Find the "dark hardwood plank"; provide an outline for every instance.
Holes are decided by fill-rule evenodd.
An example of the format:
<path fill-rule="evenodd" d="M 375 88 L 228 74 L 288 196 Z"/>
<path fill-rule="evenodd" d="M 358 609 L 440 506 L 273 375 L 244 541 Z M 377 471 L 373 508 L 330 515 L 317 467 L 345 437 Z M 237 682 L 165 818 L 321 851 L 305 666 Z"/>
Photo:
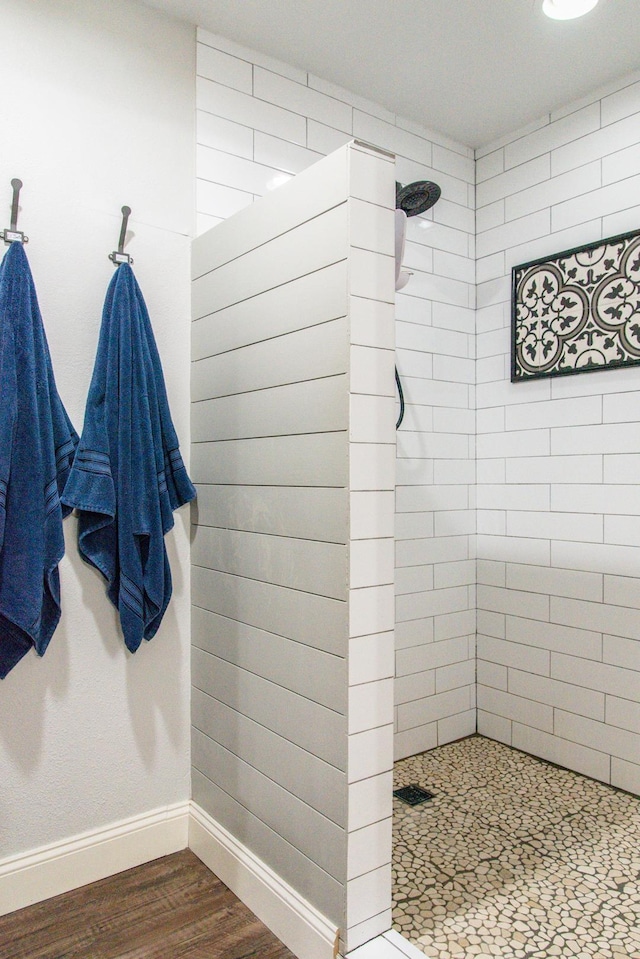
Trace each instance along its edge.
<path fill-rule="evenodd" d="M 249 909 L 187 849 L 0 918 L 0 958 L 5 959 L 254 959 L 294 959 L 293 954 L 251 913 Z"/>

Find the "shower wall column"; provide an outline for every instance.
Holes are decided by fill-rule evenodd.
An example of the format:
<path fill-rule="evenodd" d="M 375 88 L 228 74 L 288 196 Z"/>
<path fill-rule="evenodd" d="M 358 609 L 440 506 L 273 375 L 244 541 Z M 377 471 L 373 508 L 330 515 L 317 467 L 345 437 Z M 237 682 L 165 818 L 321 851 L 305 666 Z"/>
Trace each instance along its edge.
<path fill-rule="evenodd" d="M 303 959 L 332 957 L 337 933 L 344 952 L 391 927 L 391 772 L 393 755 L 394 495 L 395 438 L 393 221 L 395 169 L 393 156 L 354 141 L 200 237 L 193 246 L 192 475 L 199 491 L 193 531 L 193 823 L 189 846 Z"/>

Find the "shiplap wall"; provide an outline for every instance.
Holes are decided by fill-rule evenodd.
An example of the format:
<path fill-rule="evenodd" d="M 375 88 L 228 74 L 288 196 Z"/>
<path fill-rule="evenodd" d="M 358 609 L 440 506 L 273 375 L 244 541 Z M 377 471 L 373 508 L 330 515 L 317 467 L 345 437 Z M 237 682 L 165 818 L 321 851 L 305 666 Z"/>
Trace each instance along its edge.
<path fill-rule="evenodd" d="M 626 82 L 549 117 L 520 134 L 481 152 L 477 161 L 478 343 L 478 667 L 479 732 L 633 792 L 640 793 L 640 549 L 640 373 L 636 367 L 511 384 L 509 380 L 510 269 L 514 265 L 640 227 L 640 76 Z"/>
<path fill-rule="evenodd" d="M 409 219 L 405 266 L 414 273 L 407 289 L 396 297 L 396 355 L 407 402 L 405 420 L 398 434 L 396 472 L 396 575 L 395 750 L 399 758 L 475 731 L 475 566 L 473 549 L 474 517 L 474 226 L 474 163 L 471 151 L 307 73 L 199 29 L 197 96 L 198 173 L 197 201 L 200 232 L 216 224 L 356 136 L 396 154 L 396 178 L 403 183 L 421 179 L 435 180 L 442 187 L 442 198 L 429 214 Z M 385 374 L 393 390 L 393 369 L 385 369 Z M 394 496 L 390 490 L 369 498 Z"/>
<path fill-rule="evenodd" d="M 192 475 L 199 492 L 193 539 L 193 799 L 341 930 L 343 947 L 350 949 L 390 927 L 391 769 L 393 758 L 393 493 L 395 450 L 393 377 L 394 345 L 393 158 L 353 143 L 197 239 L 193 251 Z"/>

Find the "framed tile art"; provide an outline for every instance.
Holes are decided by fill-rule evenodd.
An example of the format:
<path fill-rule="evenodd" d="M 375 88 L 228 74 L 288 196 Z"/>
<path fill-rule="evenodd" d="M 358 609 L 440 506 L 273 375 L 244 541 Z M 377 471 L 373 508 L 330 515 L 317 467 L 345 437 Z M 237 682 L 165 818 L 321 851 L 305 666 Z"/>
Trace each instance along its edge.
<path fill-rule="evenodd" d="M 606 239 L 552 256 L 515 266 L 512 271 L 512 337 L 511 382 L 640 364 L 640 230 Z"/>

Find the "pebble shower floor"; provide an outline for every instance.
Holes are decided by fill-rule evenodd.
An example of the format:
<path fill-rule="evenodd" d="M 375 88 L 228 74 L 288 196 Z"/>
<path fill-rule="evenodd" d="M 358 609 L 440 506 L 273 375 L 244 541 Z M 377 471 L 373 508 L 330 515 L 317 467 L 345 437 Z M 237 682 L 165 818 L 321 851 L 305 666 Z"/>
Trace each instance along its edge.
<path fill-rule="evenodd" d="M 640 799 L 485 738 L 474 736 L 395 763 L 393 789 L 418 783 L 436 795 L 423 805 L 409 806 L 394 797 L 393 890 L 393 927 L 427 955 L 441 959 L 545 959 L 551 957 L 590 959 L 640 959 Z"/>

